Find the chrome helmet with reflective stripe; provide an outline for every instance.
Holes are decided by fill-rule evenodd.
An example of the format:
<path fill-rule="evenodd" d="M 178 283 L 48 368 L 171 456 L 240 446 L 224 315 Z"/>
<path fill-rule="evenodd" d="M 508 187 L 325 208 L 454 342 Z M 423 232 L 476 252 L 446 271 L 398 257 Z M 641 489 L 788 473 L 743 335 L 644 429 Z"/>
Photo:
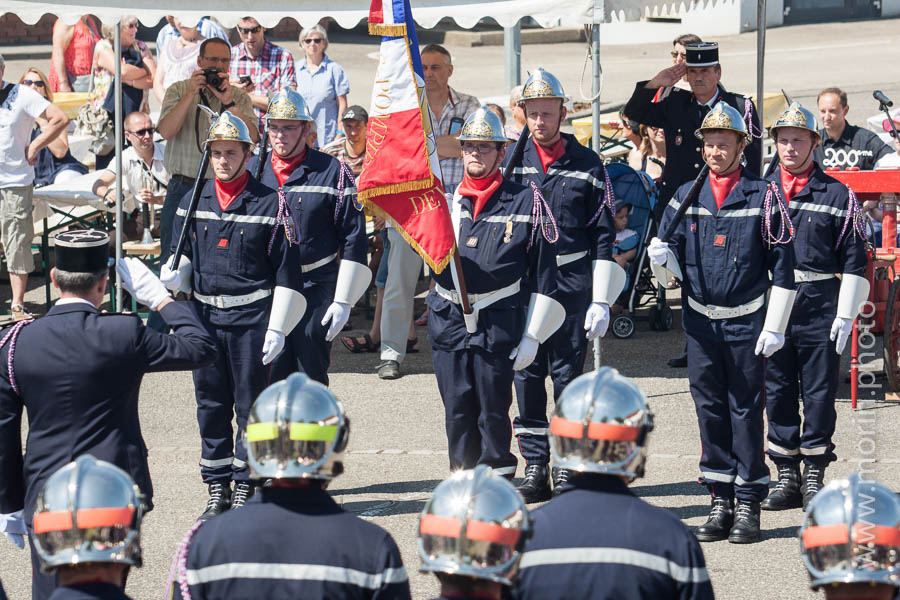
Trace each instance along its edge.
<path fill-rule="evenodd" d="M 251 149 L 254 145 L 249 129 L 245 123 L 238 117 L 229 111 L 224 111 L 217 119 L 210 128 L 207 139 L 204 143 L 204 150 L 207 144 L 214 141 L 236 141 L 246 143 Z"/>
<path fill-rule="evenodd" d="M 520 104 L 532 99 L 547 98 L 561 99 L 564 103 L 568 99 L 560 82 L 554 75 L 540 67 L 531 74 L 524 84 L 519 102 Z"/>
<path fill-rule="evenodd" d="M 287 378 L 266 388 L 252 405 L 244 435 L 251 477 L 259 479 L 316 479 L 329 480 L 343 472 L 342 454 L 346 447 L 349 434 L 349 421 L 336 397 L 328 388 L 300 373 L 294 373 Z"/>
<path fill-rule="evenodd" d="M 812 589 L 831 583 L 871 582 L 900 586 L 900 500 L 889 488 L 872 480 L 864 479 L 857 473 L 852 473 L 847 479 L 832 481 L 815 495 L 808 507 L 800 534 L 802 556 L 810 575 Z"/>
<path fill-rule="evenodd" d="M 300 93 L 293 89 L 289 88 L 283 88 L 272 97 L 268 103 L 265 120 L 274 119 L 306 121 L 312 121 L 306 101 Z"/>
<path fill-rule="evenodd" d="M 460 131 L 458 138 L 460 143 L 467 141 L 479 141 L 496 142 L 505 144 L 511 141 L 505 134 L 503 125 L 498 115 L 484 105 L 475 111 L 467 118 Z"/>
<path fill-rule="evenodd" d="M 813 113 L 802 106 L 798 102 L 794 102 L 778 116 L 775 122 L 770 128 L 770 135 L 778 129 L 792 127 L 807 130 L 816 136 L 817 144 L 820 137 L 817 121 Z"/>
<path fill-rule="evenodd" d="M 466 576 L 496 582 L 510 586 L 516 575 L 525 543 L 531 532 L 531 523 L 525 503 L 515 488 L 510 482 L 487 466 L 481 465 L 472 470 L 458 471 L 439 484 L 425 506 L 419 520 L 418 551 L 422 564 L 419 571 Z"/>
<path fill-rule="evenodd" d="M 75 461 L 62 467 L 48 478 L 37 499 L 33 519 L 33 540 L 42 563 L 41 572 L 50 573 L 63 566 L 91 563 L 117 563 L 139 567 L 142 563 L 140 543 L 140 527 L 144 512 L 141 493 L 131 477 L 120 468 L 89 455 L 81 455 Z"/>
<path fill-rule="evenodd" d="M 653 428 L 653 418 L 643 394 L 634 383 L 609 366 L 578 376 L 565 388 L 557 402 L 550 424 L 551 451 L 555 466 L 578 472 L 625 476 L 632 479 L 643 476 L 647 450 L 647 435 Z"/>
<path fill-rule="evenodd" d="M 723 101 L 719 101 L 705 116 L 701 125 L 695 132 L 695 136 L 699 139 L 703 140 L 703 132 L 711 130 L 728 130 L 733 131 L 743 136 L 749 144 L 752 139 L 743 117 L 738 110 Z"/>

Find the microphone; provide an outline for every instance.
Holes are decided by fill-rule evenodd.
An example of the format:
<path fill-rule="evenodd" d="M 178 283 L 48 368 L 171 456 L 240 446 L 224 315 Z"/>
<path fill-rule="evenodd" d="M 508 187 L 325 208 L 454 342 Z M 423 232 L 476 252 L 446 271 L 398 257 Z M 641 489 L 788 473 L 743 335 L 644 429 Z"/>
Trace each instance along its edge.
<path fill-rule="evenodd" d="M 883 92 L 879 90 L 875 90 L 873 93 L 873 97 L 881 104 L 889 108 L 892 107 L 893 103 Z"/>

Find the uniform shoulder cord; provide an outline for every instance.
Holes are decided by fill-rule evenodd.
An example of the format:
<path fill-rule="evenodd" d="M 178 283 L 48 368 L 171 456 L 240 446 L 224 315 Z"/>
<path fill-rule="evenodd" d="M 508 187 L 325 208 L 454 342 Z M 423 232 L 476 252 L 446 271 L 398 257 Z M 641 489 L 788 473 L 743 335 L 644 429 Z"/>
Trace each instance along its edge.
<path fill-rule="evenodd" d="M 784 199 L 780 192 L 777 184 L 773 182 L 768 183 L 762 209 L 763 211 L 761 222 L 761 232 L 763 241 L 771 246 L 781 244 L 789 244 L 794 238 L 794 228 Z M 771 218 L 774 210 L 773 201 L 777 202 L 778 208 L 781 215 L 780 229 L 777 236 L 773 234 Z"/>
<path fill-rule="evenodd" d="M 532 228 L 526 248 L 526 252 L 530 249 L 536 238 L 536 231 L 540 227 L 543 236 L 547 242 L 552 244 L 557 242 L 559 233 L 556 221 L 549 206 L 537 185 L 531 180 L 530 185 L 532 189 L 534 198 L 532 210 Z"/>
<path fill-rule="evenodd" d="M 283 226 L 285 233 L 285 237 L 289 245 L 299 243 L 298 235 L 296 230 L 294 221 L 283 190 L 283 186 L 279 186 L 277 191 L 278 199 L 278 212 L 276 216 L 276 222 L 269 240 L 267 247 L 267 254 L 271 255 L 271 252 L 279 229 L 279 225 Z"/>
<path fill-rule="evenodd" d="M 859 202 L 855 193 L 848 185 L 847 187 L 849 197 L 845 220 L 840 234 L 834 248 L 835 252 L 840 246 L 848 230 L 852 230 L 854 238 L 858 236 L 867 241 L 863 214 Z"/>
<path fill-rule="evenodd" d="M 10 345 L 8 352 L 7 365 L 9 381 L 12 389 L 18 396 L 20 393 L 16 381 L 14 371 L 14 355 L 18 336 L 22 328 L 35 320 L 33 319 L 28 319 L 16 323 L 6 334 L 0 341 L 0 348 L 4 347 L 9 341 Z"/>
<path fill-rule="evenodd" d="M 744 119 L 747 129 L 754 139 L 762 139 L 762 128 L 755 128 L 752 120 L 753 104 L 749 97 L 745 97 L 744 115 Z"/>
<path fill-rule="evenodd" d="M 186 567 L 189 545 L 192 538 L 204 521 L 198 520 L 187 533 L 184 538 L 180 543 L 171 567 L 166 588 L 168 594 L 170 594 L 167 600 L 174 598 L 174 585 L 178 585 L 180 589 L 182 600 L 192 600 L 186 574 Z"/>
<path fill-rule="evenodd" d="M 616 210 L 616 199 L 614 189 L 605 166 L 603 168 L 605 183 L 605 189 L 604 198 L 599 207 L 596 213 L 588 222 L 586 227 L 590 227 L 598 221 L 602 213 L 604 207 L 608 207 L 611 218 L 614 217 Z"/>
<path fill-rule="evenodd" d="M 347 182 L 349 182 L 349 186 L 354 190 L 353 197 L 354 206 L 358 212 L 363 212 L 363 206 L 358 200 L 358 192 L 356 189 L 356 182 L 352 171 L 345 161 L 339 161 L 340 167 L 338 185 L 338 197 L 335 206 L 334 222 L 337 224 L 341 208 L 343 204 L 344 196 L 347 186 Z"/>

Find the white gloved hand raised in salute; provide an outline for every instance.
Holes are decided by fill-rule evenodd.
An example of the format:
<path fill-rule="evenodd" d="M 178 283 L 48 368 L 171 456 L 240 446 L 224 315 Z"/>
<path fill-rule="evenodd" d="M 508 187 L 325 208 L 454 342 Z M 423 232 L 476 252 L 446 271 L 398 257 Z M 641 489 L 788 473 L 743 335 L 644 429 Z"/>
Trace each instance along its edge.
<path fill-rule="evenodd" d="M 132 257 L 127 257 L 119 260 L 116 264 L 116 270 L 120 278 L 122 285 L 134 298 L 140 304 L 146 305 L 153 310 L 158 310 L 165 301 L 171 299 L 169 292 L 161 280 L 139 259 Z"/>

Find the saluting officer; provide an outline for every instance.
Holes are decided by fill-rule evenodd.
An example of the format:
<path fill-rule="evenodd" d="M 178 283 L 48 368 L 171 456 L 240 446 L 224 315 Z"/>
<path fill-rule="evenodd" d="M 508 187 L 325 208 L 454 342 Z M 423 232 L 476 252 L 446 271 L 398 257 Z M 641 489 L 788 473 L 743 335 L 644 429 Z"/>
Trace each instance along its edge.
<path fill-rule="evenodd" d="M 152 484 L 138 414 L 138 397 L 142 378 L 146 373 L 200 368 L 213 362 L 217 349 L 190 303 L 173 301 L 162 282 L 137 258 L 124 259 L 116 266 L 123 285 L 138 302 L 158 311 L 175 333 L 171 336 L 147 329 L 136 315 L 100 314 L 98 310 L 106 293 L 109 263 L 109 235 L 99 230 L 70 230 L 55 236 L 55 265 L 50 276 L 61 297 L 43 318 L 19 323 L 0 334 L 0 488 L 0 530 L 19 534 L 17 545 L 24 547 L 25 524 L 30 528 L 35 501 L 49 475 L 79 456 L 88 453 L 128 471 L 145 497 L 148 510 L 152 508 Z M 46 600 L 55 588 L 54 578 L 39 573 L 39 560 L 32 544 L 33 599 Z M 28 438 L 23 461 L 20 427 L 23 409 L 28 409 Z"/>
<path fill-rule="evenodd" d="M 253 491 L 248 476 L 242 435 L 253 399 L 268 385 L 269 376 L 267 365 L 283 350 L 285 338 L 302 317 L 306 304 L 301 289 L 299 249 L 289 233 L 293 223 L 288 215 L 280 214 L 277 193 L 255 180 L 245 168 L 253 145 L 245 122 L 226 110 L 211 127 L 207 140 L 215 179 L 204 183 L 195 214 L 187 215 L 191 194 L 186 195 L 176 213 L 173 230 L 180 233 L 185 219 L 190 218 L 184 252 L 177 269 L 170 268 L 174 255 L 162 269 L 161 278 L 170 288 L 192 291 L 195 305 L 207 329 L 214 335 L 219 352 L 215 364 L 193 372 L 202 447 L 200 464 L 203 481 L 208 484 L 209 498 L 201 519 L 209 518 L 231 507 L 241 507 Z M 236 414 L 238 431 L 233 441 L 232 419 Z M 230 495 L 232 478 L 235 482 L 234 492 Z"/>
<path fill-rule="evenodd" d="M 759 504 L 767 495 L 769 475 L 763 452 L 763 421 L 764 357 L 768 357 L 784 345 L 784 334 L 794 301 L 793 254 L 789 245 L 793 230 L 785 208 L 765 182 L 740 166 L 740 156 L 751 138 L 740 112 L 722 101 L 709 112 L 695 135 L 703 140 L 703 155 L 710 169 L 696 199 L 686 197 L 692 185 L 682 185 L 668 205 L 659 228 L 665 232 L 682 202 L 691 202 L 668 243 L 653 237 L 648 252 L 658 282 L 674 277 L 682 281 L 683 324 L 687 339 L 688 375 L 699 423 L 702 447 L 700 481 L 712 494 L 712 508 L 707 522 L 695 531 L 700 542 L 727 539 L 734 544 L 759 541 Z"/>
<path fill-rule="evenodd" d="M 315 126 L 303 97 L 294 89 L 284 88 L 270 100 L 265 117 L 271 152 L 262 172 L 261 182 L 278 191 L 279 197 L 293 216 L 299 242 L 304 295 L 308 304 L 306 314 L 289 337 L 285 351 L 274 363 L 273 380 L 282 379 L 292 372 L 302 371 L 313 379 L 327 385 L 332 340 L 339 334 L 349 318 L 351 308 L 368 288 L 372 276 L 366 260 L 367 248 L 364 214 L 354 205 L 355 184 L 349 167 L 331 156 L 306 146 L 307 135 Z M 253 161 L 249 169 L 256 173 L 257 166 Z"/>
<path fill-rule="evenodd" d="M 350 424 L 334 394 L 326 387 L 297 372 L 267 388 L 254 403 L 246 430 L 249 465 L 253 479 L 271 479 L 271 485 L 264 487 L 237 513 L 230 511 L 208 521 L 196 523 L 183 540 L 174 561 L 174 581 L 170 580 L 171 598 L 206 600 L 229 598 L 284 598 L 325 599 L 345 598 L 409 600 L 410 593 L 407 574 L 392 536 L 379 527 L 343 510 L 325 490 L 330 481 L 344 471 L 342 456 L 349 438 Z"/>
<path fill-rule="evenodd" d="M 683 183 L 693 180 L 703 167 L 702 144 L 693 134 L 702 123 L 706 114 L 721 101 L 739 111 L 752 137 L 744 153 L 747 171 L 759 175 L 762 146 L 760 125 L 755 106 L 749 97 L 726 91 L 720 84 L 722 71 L 719 61 L 718 44 L 712 41 L 686 44 L 686 60 L 661 71 L 651 80 L 638 82 L 633 93 L 624 110 L 629 117 L 643 124 L 663 128 L 665 132 L 667 159 L 660 182 L 660 208 L 664 206 Z M 692 90 L 673 89 L 672 93 L 658 103 L 653 101 L 659 88 L 676 85 L 684 76 Z"/>
<path fill-rule="evenodd" d="M 635 384 L 612 368 L 604 367 L 578 377 L 564 391 L 557 402 L 550 427 L 554 465 L 571 469 L 570 478 L 560 495 L 531 513 L 534 520 L 534 533 L 527 542 L 520 566 L 520 583 L 512 595 L 518 599 L 582 599 L 641 598 L 690 600 L 713 599 L 713 592 L 700 545 L 687 527 L 669 511 L 645 503 L 628 490 L 628 483 L 644 474 L 648 437 L 654 422 L 644 396 Z"/>
<path fill-rule="evenodd" d="M 433 572 L 440 582 L 441 594 L 440 600 L 474 600 L 479 599 L 498 600 L 509 597 L 509 590 L 514 586 L 523 549 L 532 531 L 531 521 L 525 503 L 511 483 L 487 466 L 480 465 L 473 470 L 458 471 L 439 484 L 425 506 L 419 519 L 418 550 L 422 564 L 419 572 Z"/>
<path fill-rule="evenodd" d="M 861 212 L 855 197 L 845 185 L 824 173 L 814 161 L 814 152 L 820 141 L 815 118 L 811 112 L 795 103 L 780 115 L 771 129 L 781 165 L 768 179 L 780 187 L 796 230 L 793 246 L 797 293 L 783 348 L 770 357 L 766 366 L 766 409 L 768 421 L 768 454 L 778 468 L 778 485 L 760 506 L 765 510 L 780 510 L 805 506 L 822 486 L 826 466 L 836 459 L 832 438 L 836 422 L 835 398 L 838 386 L 840 357 L 852 328 L 852 323 L 868 296 L 869 284 L 864 275 L 867 261 L 865 232 L 861 228 Z M 802 435 L 799 408 L 800 396 L 804 399 Z M 801 460 L 804 465 L 802 484 L 799 467 Z"/>
<path fill-rule="evenodd" d="M 547 430 L 545 378 L 549 375 L 553 383 L 554 399 L 558 398 L 565 386 L 583 372 L 586 342 L 606 333 L 609 322 L 609 306 L 615 302 L 625 283 L 625 273 L 612 258 L 612 248 L 615 236 L 613 218 L 615 210 L 612 186 L 598 155 L 582 145 L 572 135 L 560 133 L 560 126 L 566 114 L 564 90 L 556 77 L 539 67 L 523 85 L 522 101 L 531 138 L 526 144 L 521 165 L 514 165 L 513 181 L 535 184 L 547 199 L 560 235 L 556 245 L 558 270 L 556 297 L 565 309 L 565 319 L 558 331 L 542 344 L 534 361 L 516 374 L 515 386 L 519 415 L 513 422 L 520 450 L 526 460 L 525 477 L 518 489 L 528 503 L 550 498 L 549 446 Z M 566 471 L 553 468 L 553 485 L 565 483 Z"/>
<path fill-rule="evenodd" d="M 57 576 L 59 585 L 49 600 L 130 600 L 124 590 L 130 567 L 142 567 L 142 554 L 140 542 L 140 529 L 145 509 L 140 491 L 128 474 L 110 463 L 98 460 L 90 455 L 82 455 L 50 476 L 38 497 L 34 512 L 34 544 L 41 560 L 41 572 Z"/>
<path fill-rule="evenodd" d="M 508 142 L 500 118 L 484 106 L 468 117 L 458 136 L 462 149 L 464 177 L 455 191 L 451 208 L 463 273 L 473 314 L 464 316 L 450 268 L 434 276 L 436 284 L 426 299 L 429 310 L 428 334 L 432 349 L 435 373 L 444 407 L 451 470 L 472 468 L 481 463 L 512 479 L 518 462 L 510 451 L 512 434 L 508 418 L 512 397 L 513 374 L 533 361 L 539 346 L 558 328 L 564 317 L 563 307 L 550 296 L 556 292 L 556 254 L 551 244 L 557 238 L 552 215 L 539 192 L 503 179 L 499 169 Z"/>

